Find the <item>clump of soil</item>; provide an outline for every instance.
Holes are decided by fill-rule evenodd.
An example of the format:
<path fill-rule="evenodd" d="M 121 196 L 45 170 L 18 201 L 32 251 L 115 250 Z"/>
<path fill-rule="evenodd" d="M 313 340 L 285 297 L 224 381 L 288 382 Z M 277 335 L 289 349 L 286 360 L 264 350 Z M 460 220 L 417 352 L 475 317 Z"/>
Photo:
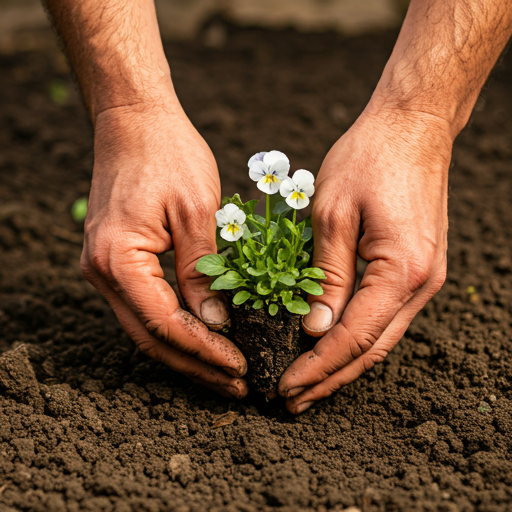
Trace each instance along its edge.
<path fill-rule="evenodd" d="M 354 506 L 365 512 L 509 512 L 512 501 L 512 169 L 512 55 L 509 51 L 477 106 L 470 125 L 456 141 L 450 179 L 450 222 L 447 283 L 422 311 L 386 361 L 299 417 L 288 415 L 279 397 L 267 403 L 253 394 L 241 402 L 220 398 L 140 353 L 122 330 L 108 305 L 82 277 L 79 266 L 82 232 L 68 213 L 74 200 L 88 193 L 92 166 L 92 139 L 89 124 L 55 52 L 39 49 L 0 57 L 0 352 L 0 510 L 30 512 L 297 512 L 338 512 Z M 176 89 L 187 113 L 211 146 L 219 164 L 224 195 L 252 197 L 253 185 L 246 173 L 246 155 L 277 147 L 315 172 L 332 143 L 350 126 L 369 98 L 397 37 L 394 33 L 346 39 L 332 34 L 314 35 L 228 28 L 226 47 L 211 50 L 198 43 L 166 44 Z M 56 78 L 70 85 L 71 95 L 66 105 L 52 103 L 47 88 Z M 166 279 L 176 286 L 172 254 L 160 256 Z"/>
<path fill-rule="evenodd" d="M 253 390 L 264 394 L 268 400 L 275 398 L 277 394 L 277 386 L 280 378 L 284 372 L 297 357 L 306 350 L 308 344 L 306 336 L 301 328 L 301 316 L 292 314 L 282 307 L 275 316 L 271 316 L 265 308 L 256 311 L 250 307 L 241 306 L 239 307 L 233 306 L 230 313 L 232 325 L 230 336 L 239 347 L 246 358 L 248 363 L 248 373 L 247 377 Z"/>

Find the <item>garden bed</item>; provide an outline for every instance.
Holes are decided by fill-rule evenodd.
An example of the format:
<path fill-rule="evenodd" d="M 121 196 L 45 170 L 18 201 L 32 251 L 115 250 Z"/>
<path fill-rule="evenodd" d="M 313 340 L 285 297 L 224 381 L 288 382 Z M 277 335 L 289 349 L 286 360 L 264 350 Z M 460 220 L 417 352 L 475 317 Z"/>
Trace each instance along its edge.
<path fill-rule="evenodd" d="M 339 511 L 355 505 L 365 512 L 401 511 L 506 512 L 512 501 L 512 221 L 512 54 L 507 55 L 478 103 L 470 125 L 457 140 L 451 177 L 448 276 L 442 291 L 422 310 L 402 340 L 383 364 L 297 418 L 287 413 L 280 398 L 268 403 L 254 396 L 237 403 L 216 396 L 141 354 L 123 333 L 109 307 L 82 277 L 79 268 L 81 231 L 68 214 L 73 200 L 88 193 L 92 162 L 92 133 L 75 92 L 66 99 L 59 79 L 70 85 L 56 53 L 32 51 L 0 57 L 0 351 L 0 454 L 0 511 L 9 511 L 273 511 Z M 334 35 L 308 35 L 228 28 L 226 46 L 210 49 L 200 42 L 166 45 L 177 90 L 187 112 L 212 148 L 218 160 L 225 196 L 240 191 L 246 200 L 253 185 L 247 175 L 247 155 L 277 147 L 306 168 L 316 171 L 331 144 L 347 129 L 367 102 L 397 35 L 392 33 L 349 39 Z M 175 284 L 172 253 L 161 257 L 167 280 Z"/>

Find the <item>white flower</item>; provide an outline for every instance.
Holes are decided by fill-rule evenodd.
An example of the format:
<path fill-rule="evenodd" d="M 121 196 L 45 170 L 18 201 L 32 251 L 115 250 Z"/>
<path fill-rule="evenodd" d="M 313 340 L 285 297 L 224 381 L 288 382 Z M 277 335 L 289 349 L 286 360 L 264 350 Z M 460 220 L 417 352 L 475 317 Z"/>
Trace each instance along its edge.
<path fill-rule="evenodd" d="M 304 169 L 300 169 L 295 172 L 292 178 L 288 178 L 283 181 L 280 186 L 280 195 L 286 198 L 286 203 L 291 207 L 297 210 L 302 209 L 308 206 L 310 201 L 310 197 L 314 194 L 315 188 L 313 184 L 315 179 L 312 173 Z"/>
<path fill-rule="evenodd" d="M 246 218 L 245 213 L 234 204 L 228 203 L 221 209 L 216 212 L 215 216 L 217 221 L 217 225 L 221 228 L 220 236 L 227 241 L 232 242 L 239 240 L 242 236 L 244 231 L 244 225 Z"/>
<path fill-rule="evenodd" d="M 270 195 L 277 193 L 282 182 L 287 176 L 290 166 L 289 160 L 283 152 L 275 151 L 263 152 L 255 154 L 248 162 L 249 170 L 249 175 L 252 180 L 257 182 L 257 187 L 263 192 Z"/>

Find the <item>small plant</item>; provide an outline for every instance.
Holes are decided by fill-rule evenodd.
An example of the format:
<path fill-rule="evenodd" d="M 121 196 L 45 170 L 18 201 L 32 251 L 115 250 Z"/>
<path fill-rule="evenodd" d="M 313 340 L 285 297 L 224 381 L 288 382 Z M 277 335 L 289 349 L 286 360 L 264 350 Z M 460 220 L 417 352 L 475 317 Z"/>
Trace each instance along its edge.
<path fill-rule="evenodd" d="M 287 156 L 278 151 L 256 153 L 248 162 L 250 179 L 257 182 L 257 188 L 266 194 L 266 217 L 254 213 L 258 200 L 242 203 L 239 195 L 223 199 L 220 210 L 215 214 L 219 230 L 217 240 L 219 254 L 206 255 L 197 262 L 196 271 L 215 278 L 210 289 L 232 291 L 234 306 L 245 304 L 256 310 L 266 307 L 270 316 L 276 316 L 281 305 L 291 313 L 301 315 L 309 313 L 310 307 L 304 299 L 305 294 L 321 295 L 324 291 L 317 281 L 326 278 L 322 269 L 308 266 L 313 250 L 311 222 L 309 218 L 297 223 L 297 210 L 307 207 L 315 190 L 313 174 L 303 169 L 297 170 L 292 177 L 288 177 L 290 165 Z M 272 201 L 272 197 L 279 192 L 285 201 Z"/>

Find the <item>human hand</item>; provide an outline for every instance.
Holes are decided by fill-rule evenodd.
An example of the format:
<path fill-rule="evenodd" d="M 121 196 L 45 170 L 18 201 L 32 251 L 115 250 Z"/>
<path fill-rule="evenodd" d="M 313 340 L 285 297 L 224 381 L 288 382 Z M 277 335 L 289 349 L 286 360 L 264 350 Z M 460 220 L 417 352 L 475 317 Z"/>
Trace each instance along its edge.
<path fill-rule="evenodd" d="M 246 373 L 246 362 L 240 351 L 227 338 L 208 330 L 204 322 L 217 331 L 229 321 L 228 311 L 221 295 L 208 289 L 211 281 L 194 270 L 197 260 L 204 255 L 216 252 L 216 226 L 214 214 L 220 204 L 220 183 L 215 160 L 208 146 L 194 128 L 178 104 L 171 102 L 165 105 L 148 107 L 143 105 L 113 108 L 98 115 L 95 124 L 95 160 L 81 264 L 84 275 L 102 294 L 112 307 L 124 329 L 144 353 L 225 396 L 240 398 L 247 394 L 247 383 L 240 378 Z M 175 293 L 165 279 L 156 255 L 171 249 L 175 250 L 177 280 L 182 296 L 193 315 L 181 308 Z"/>
<path fill-rule="evenodd" d="M 302 355 L 290 366 L 281 379 L 279 389 L 290 412 L 297 414 L 354 380 L 377 363 L 382 361 L 402 336 L 415 315 L 442 286 L 446 273 L 447 227 L 447 179 L 453 141 L 446 122 L 436 117 L 420 112 L 381 111 L 376 113 L 364 112 L 355 124 L 332 148 L 323 163 L 316 182 L 316 195 L 312 214 L 315 245 L 313 265 L 324 269 L 327 278 L 323 284 L 324 294 L 318 297 L 309 296 L 311 311 L 303 320 L 304 329 L 310 335 L 321 338 L 312 350 Z M 353 295 L 356 272 L 356 252 L 369 263 L 357 292 Z"/>

